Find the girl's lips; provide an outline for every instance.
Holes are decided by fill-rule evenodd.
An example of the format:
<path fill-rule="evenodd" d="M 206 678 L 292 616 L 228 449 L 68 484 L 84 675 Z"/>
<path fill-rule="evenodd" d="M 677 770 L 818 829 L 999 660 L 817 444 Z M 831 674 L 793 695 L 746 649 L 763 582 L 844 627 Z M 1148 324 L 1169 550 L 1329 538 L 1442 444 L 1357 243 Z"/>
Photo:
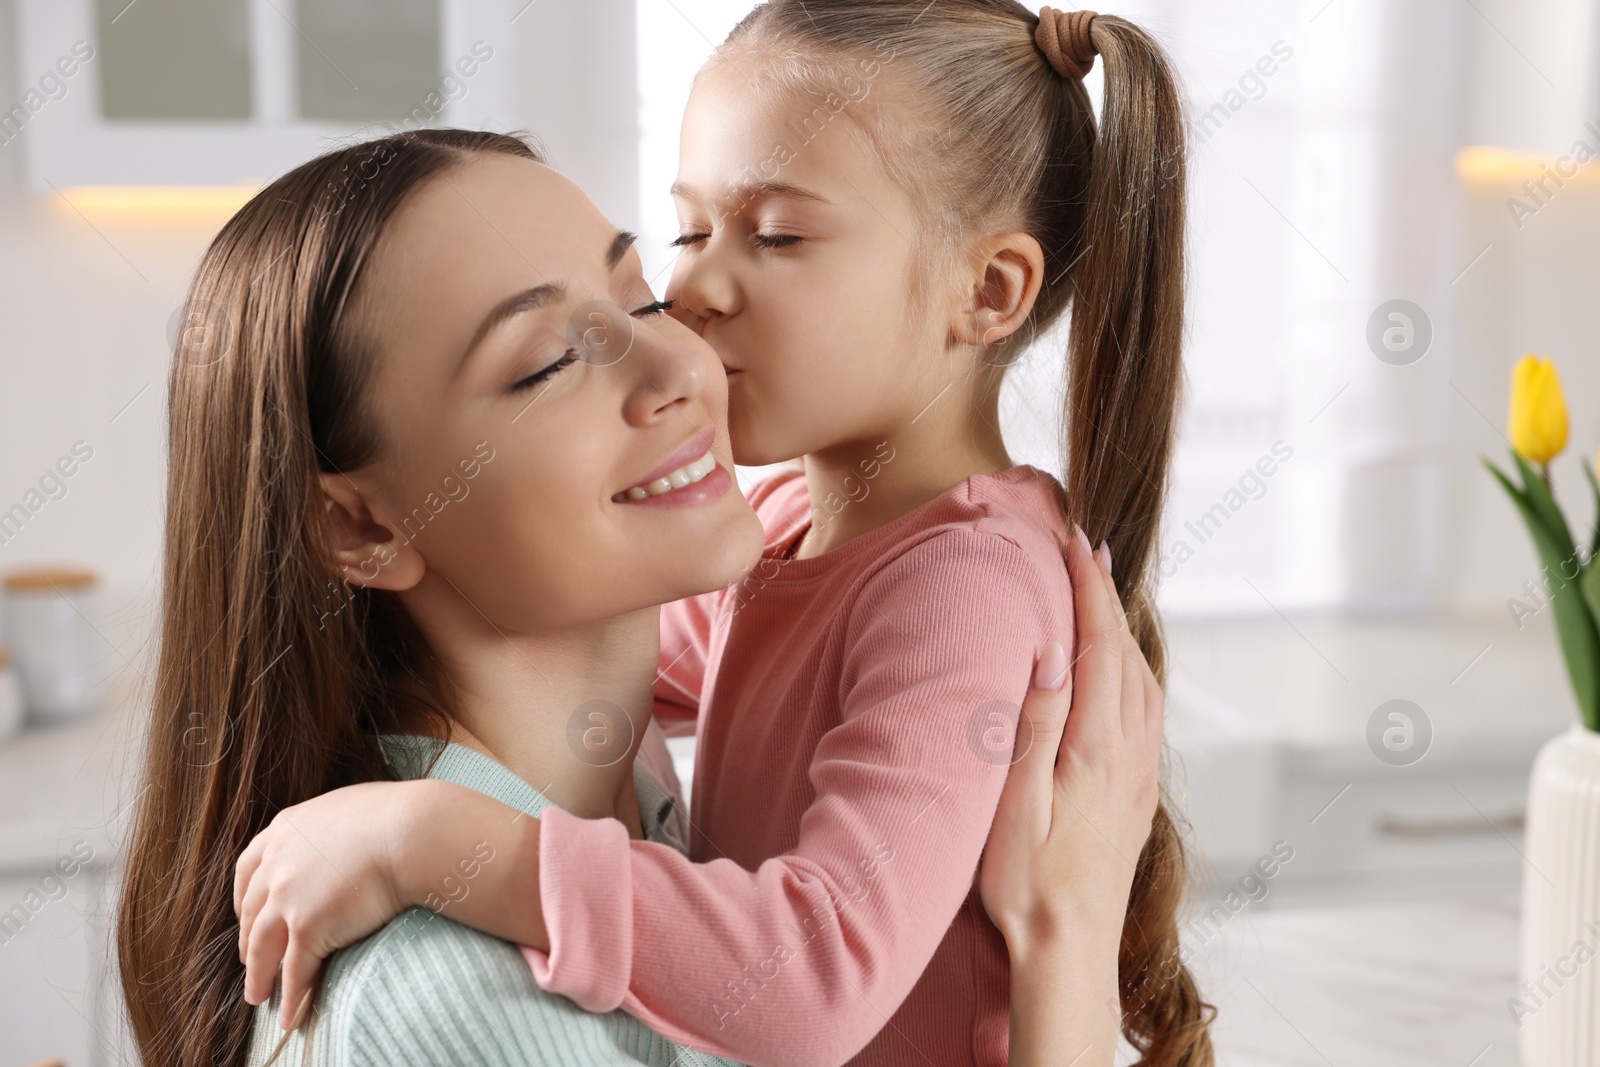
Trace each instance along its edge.
<path fill-rule="evenodd" d="M 668 508 L 696 506 L 720 498 L 728 492 L 733 484 L 733 478 L 719 462 L 716 467 L 701 480 L 659 495 L 650 496 L 637 500 L 629 499 L 613 501 L 626 506 Z"/>

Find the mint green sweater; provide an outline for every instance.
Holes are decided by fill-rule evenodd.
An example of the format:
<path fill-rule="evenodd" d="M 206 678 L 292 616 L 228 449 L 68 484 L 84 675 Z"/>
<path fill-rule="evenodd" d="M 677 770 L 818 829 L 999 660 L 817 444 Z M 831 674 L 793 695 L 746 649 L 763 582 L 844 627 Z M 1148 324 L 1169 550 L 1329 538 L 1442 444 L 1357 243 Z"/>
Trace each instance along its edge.
<path fill-rule="evenodd" d="M 276 1026 L 279 996 L 256 1009 L 248 1064 L 326 1067 L 586 1067 L 590 1065 L 647 1064 L 656 1067 L 735 1066 L 724 1060 L 675 1045 L 622 1011 L 591 1015 L 562 996 L 539 989 L 518 947 L 455 922 L 427 908 L 412 908 L 372 935 L 331 957 L 312 1022 L 293 1034 L 274 1059 L 284 1033 Z M 535 817 L 550 803 L 538 790 L 489 757 L 462 746 L 409 737 L 385 737 L 385 751 L 402 778 L 432 777 L 464 785 Z M 638 763 L 633 771 L 645 837 L 685 852 L 686 820 L 680 803 Z"/>

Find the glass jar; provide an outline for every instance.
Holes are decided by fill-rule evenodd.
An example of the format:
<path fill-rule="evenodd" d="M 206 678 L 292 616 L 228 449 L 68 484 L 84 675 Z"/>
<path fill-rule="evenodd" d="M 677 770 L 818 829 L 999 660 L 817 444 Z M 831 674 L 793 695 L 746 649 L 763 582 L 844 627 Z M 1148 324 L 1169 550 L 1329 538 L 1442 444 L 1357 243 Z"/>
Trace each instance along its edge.
<path fill-rule="evenodd" d="M 67 569 L 35 569 L 10 573 L 3 581 L 3 618 L 5 639 L 11 648 L 29 723 L 44 725 L 81 719 L 97 710 L 102 695 L 101 676 L 105 651 L 91 620 L 93 616 L 92 602 L 99 585 L 91 572 Z"/>
<path fill-rule="evenodd" d="M 24 714 L 23 700 L 15 669 L 12 664 L 10 650 L 5 646 L 0 644 L 0 743 L 16 734 L 22 729 Z"/>

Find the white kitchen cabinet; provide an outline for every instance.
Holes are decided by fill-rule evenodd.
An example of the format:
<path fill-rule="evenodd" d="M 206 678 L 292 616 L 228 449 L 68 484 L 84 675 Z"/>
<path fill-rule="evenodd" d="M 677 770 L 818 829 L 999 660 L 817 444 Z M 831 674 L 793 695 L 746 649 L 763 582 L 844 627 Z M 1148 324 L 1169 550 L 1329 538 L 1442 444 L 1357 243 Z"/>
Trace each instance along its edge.
<path fill-rule="evenodd" d="M 0 102 L 0 141 L 24 140 L 30 183 L 40 191 L 86 186 L 204 186 L 258 184 L 353 136 L 370 136 L 429 124 L 508 129 L 516 123 L 508 110 L 513 79 L 513 25 L 524 5 L 513 0 L 343 0 L 338 4 L 284 0 L 18 0 L 20 97 Z"/>

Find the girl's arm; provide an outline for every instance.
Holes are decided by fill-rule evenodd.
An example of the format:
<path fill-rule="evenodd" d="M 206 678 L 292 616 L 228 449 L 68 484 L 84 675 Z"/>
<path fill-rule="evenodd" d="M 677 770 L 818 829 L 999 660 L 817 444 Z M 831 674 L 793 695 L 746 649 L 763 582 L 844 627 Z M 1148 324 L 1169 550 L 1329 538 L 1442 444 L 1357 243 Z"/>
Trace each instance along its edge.
<path fill-rule="evenodd" d="M 717 613 L 731 610 L 738 602 L 727 598 L 737 596 L 737 586 L 734 594 L 719 590 L 662 605 L 661 612 L 658 670 L 654 685 L 654 717 L 667 737 L 693 736 L 696 729 L 711 637 Z"/>
<path fill-rule="evenodd" d="M 987 913 L 1006 937 L 1011 956 L 1010 1064 L 1020 1067 L 1071 1061 L 1083 1067 L 1112 1067 L 1120 1033 L 1118 952 L 1135 865 L 1149 832 L 1158 796 L 1164 696 L 1128 628 L 1111 577 L 1111 556 L 1103 545 L 1091 562 L 1086 543 L 1076 543 L 1067 552 L 1075 591 L 1079 647 L 1070 687 L 1026 708 L 1040 715 L 1033 720 L 1034 745 L 1013 767 L 1000 801 L 981 868 L 980 886 Z M 1035 685 L 1065 682 L 1066 666 L 1041 662 Z"/>
<path fill-rule="evenodd" d="M 863 582 L 846 640 L 863 651 L 848 667 L 842 722 L 818 740 L 807 773 L 815 793 L 791 850 L 748 869 L 726 858 L 696 863 L 660 844 L 632 841 L 616 820 L 582 820 L 554 808 L 520 822 L 514 839 L 491 839 L 501 855 L 446 914 L 459 921 L 532 947 L 530 961 L 540 985 L 598 1013 L 622 1007 L 664 1036 L 735 1059 L 772 1064 L 845 1062 L 878 1033 L 920 977 L 970 892 L 1005 778 L 1005 762 L 973 747 L 973 725 L 993 721 L 983 709 L 1024 702 L 1037 651 L 1053 640 L 1071 640 L 1071 592 L 1064 571 L 1042 571 L 1038 560 L 1001 533 L 963 526 L 922 542 Z M 294 955 L 296 941 L 324 950 L 334 941 L 314 931 L 329 921 L 315 902 L 334 895 L 335 874 L 306 844 L 317 838 L 320 852 L 378 851 L 363 838 L 371 828 L 352 810 L 340 825 L 322 818 L 302 836 L 279 831 L 277 844 L 296 860 L 275 865 L 274 883 L 307 902 L 280 910 L 272 928 L 245 933 L 250 992 L 265 996 L 280 947 Z M 387 859 L 377 866 L 408 904 L 437 879 L 419 876 L 476 838 L 495 819 L 472 798 L 444 799 L 436 792 L 428 826 L 409 829 L 403 865 Z M 286 964 L 285 983 L 311 966 Z"/>

